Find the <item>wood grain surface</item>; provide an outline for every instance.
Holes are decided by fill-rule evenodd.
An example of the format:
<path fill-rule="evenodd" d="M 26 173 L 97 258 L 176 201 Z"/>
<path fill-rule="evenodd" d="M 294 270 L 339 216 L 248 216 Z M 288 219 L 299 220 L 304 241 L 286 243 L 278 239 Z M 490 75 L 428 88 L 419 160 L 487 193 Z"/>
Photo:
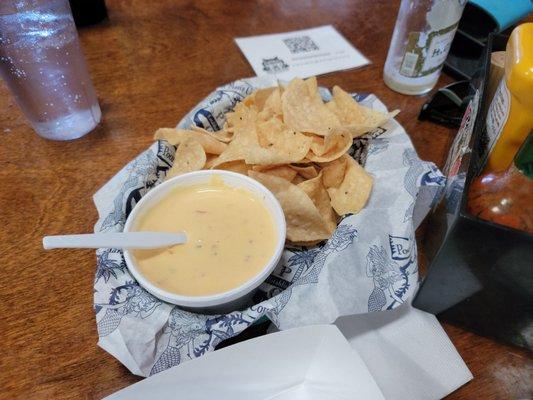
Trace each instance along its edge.
<path fill-rule="evenodd" d="M 80 30 L 80 37 L 103 112 L 103 121 L 97 129 L 82 139 L 70 142 L 54 142 L 39 138 L 28 125 L 4 85 L 0 86 L 0 314 L 1 339 L 0 399 L 98 399 L 138 380 L 115 359 L 97 346 L 97 334 L 92 302 L 95 256 L 91 250 L 72 250 L 42 251 L 41 238 L 46 234 L 90 232 L 97 218 L 91 195 L 125 164 L 151 144 L 153 132 L 159 127 L 172 126 L 200 100 L 217 86 L 254 73 L 234 43 L 235 37 L 272 33 L 332 24 L 372 61 L 371 65 L 360 69 L 335 73 L 320 77 L 319 84 L 327 86 L 337 84 L 350 91 L 373 92 L 391 109 L 402 109 L 398 119 L 410 135 L 420 156 L 441 166 L 454 131 L 417 120 L 418 111 L 427 98 L 403 96 L 387 89 L 382 80 L 382 71 L 398 7 L 398 1 L 379 0 L 272 0 L 248 1 L 108 0 L 109 21 Z M 528 353 L 444 324 L 446 331 L 475 376 L 474 380 L 450 395 L 448 399 L 495 399 L 528 398 L 531 392 L 531 359 Z M 443 75 L 438 86 L 452 81 Z"/>

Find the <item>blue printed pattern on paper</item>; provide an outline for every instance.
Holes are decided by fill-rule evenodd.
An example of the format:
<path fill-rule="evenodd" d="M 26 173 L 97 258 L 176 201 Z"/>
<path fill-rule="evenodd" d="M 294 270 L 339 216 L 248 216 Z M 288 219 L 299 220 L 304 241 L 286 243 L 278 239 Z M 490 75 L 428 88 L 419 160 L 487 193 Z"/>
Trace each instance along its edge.
<path fill-rule="evenodd" d="M 389 247 L 390 255 L 384 247 L 375 245 L 370 247 L 367 257 L 367 276 L 372 278 L 374 286 L 368 300 L 368 311 L 371 312 L 386 309 L 390 310 L 401 304 L 405 301 L 405 297 L 411 285 L 411 281 L 410 276 L 417 273 L 416 242 L 411 238 L 389 235 Z"/>
<path fill-rule="evenodd" d="M 349 225 L 340 225 L 336 230 L 330 239 L 321 247 L 309 249 L 303 249 L 295 253 L 288 259 L 287 266 L 297 268 L 290 286 L 285 290 L 273 298 L 275 305 L 273 312 L 268 314 L 272 320 L 276 320 L 276 315 L 283 310 L 283 309 L 290 300 L 293 290 L 296 286 L 317 283 L 321 272 L 325 264 L 327 259 L 332 253 L 342 251 L 352 243 L 356 237 L 357 233 L 356 229 Z"/>
<path fill-rule="evenodd" d="M 233 109 L 238 101 L 239 102 L 252 92 L 255 88 L 246 81 L 236 81 L 218 89 L 209 96 L 180 122 L 179 127 L 186 129 L 193 125 L 203 128 L 209 131 L 216 131 L 221 129 L 225 122 L 225 114 Z"/>
<path fill-rule="evenodd" d="M 211 351 L 221 342 L 241 332 L 249 326 L 255 319 L 259 318 L 261 313 L 253 312 L 254 316 L 250 316 L 243 312 L 234 312 L 230 314 L 218 316 L 209 316 L 191 313 L 175 307 L 171 311 L 166 332 L 168 335 L 167 344 L 150 371 L 150 375 L 160 372 L 166 369 L 179 364 L 184 359 L 191 359 L 200 356 L 209 351 Z"/>
<path fill-rule="evenodd" d="M 404 185 L 405 189 L 409 194 L 412 198 L 411 203 L 408 209 L 406 210 L 404 218 L 404 222 L 409 220 L 412 217 L 418 191 L 419 186 L 417 181 L 425 170 L 424 165 L 420 163 L 420 161 L 414 149 L 406 149 L 403 154 L 403 159 L 404 165 L 408 167 L 407 172 L 404 177 Z"/>
<path fill-rule="evenodd" d="M 95 282 L 102 278 L 106 284 L 111 277 L 118 279 L 118 275 L 125 272 L 127 267 L 123 258 L 121 251 L 116 249 L 98 249 L 97 252 L 97 269 L 96 271 Z"/>
<path fill-rule="evenodd" d="M 161 303 L 161 302 L 138 285 L 134 280 L 126 281 L 123 285 L 117 286 L 112 288 L 108 303 L 106 304 L 98 303 L 94 305 L 98 307 L 99 313 L 104 313 L 103 317 L 97 321 L 97 328 L 100 336 L 107 336 L 117 329 L 123 317 L 130 315 L 135 318 L 144 319 L 150 316 L 153 312 Z"/>

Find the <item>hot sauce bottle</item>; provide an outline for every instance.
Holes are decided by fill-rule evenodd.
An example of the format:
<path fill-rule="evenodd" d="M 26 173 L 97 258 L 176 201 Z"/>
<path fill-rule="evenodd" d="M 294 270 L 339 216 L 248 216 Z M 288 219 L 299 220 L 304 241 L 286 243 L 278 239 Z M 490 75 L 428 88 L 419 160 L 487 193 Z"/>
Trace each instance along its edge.
<path fill-rule="evenodd" d="M 533 233 L 533 131 L 521 148 L 510 167 L 502 172 L 486 172 L 472 182 L 469 193 L 468 204 L 469 212 L 483 219 L 513 228 Z"/>
<path fill-rule="evenodd" d="M 486 121 L 487 142 L 488 149 L 482 173 L 470 185 L 468 197 L 468 208 L 470 213 L 486 220 L 529 232 L 533 232 L 533 178 L 532 174 L 533 146 L 533 110 L 533 23 L 525 23 L 514 29 L 507 44 L 505 60 L 505 73 L 488 111 Z"/>

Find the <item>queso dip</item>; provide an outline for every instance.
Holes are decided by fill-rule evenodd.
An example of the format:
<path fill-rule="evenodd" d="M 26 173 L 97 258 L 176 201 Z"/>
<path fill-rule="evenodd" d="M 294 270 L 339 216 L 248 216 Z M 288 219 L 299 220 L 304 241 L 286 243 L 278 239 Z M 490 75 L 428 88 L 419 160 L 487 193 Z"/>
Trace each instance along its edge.
<path fill-rule="evenodd" d="M 132 254 L 142 275 L 156 286 L 168 292 L 188 296 L 203 296 L 221 293 L 237 287 L 254 277 L 263 269 L 274 254 L 278 238 L 273 218 L 261 199 L 245 189 L 234 188 L 225 184 L 219 177 L 206 182 L 174 189 L 140 216 L 134 230 L 141 231 L 166 231 L 170 232 L 185 231 L 188 237 L 187 243 L 166 248 L 147 250 L 133 250 Z"/>

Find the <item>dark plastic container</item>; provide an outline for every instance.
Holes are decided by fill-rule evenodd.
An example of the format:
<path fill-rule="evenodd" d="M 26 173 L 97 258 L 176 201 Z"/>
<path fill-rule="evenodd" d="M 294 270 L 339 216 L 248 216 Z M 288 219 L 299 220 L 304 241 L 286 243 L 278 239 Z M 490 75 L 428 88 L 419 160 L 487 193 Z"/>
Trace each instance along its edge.
<path fill-rule="evenodd" d="M 463 122 L 452 145 L 444 171 L 449 179 L 443 196 L 429 217 L 425 246 L 429 266 L 427 274 L 413 302 L 414 307 L 436 314 L 442 319 L 480 334 L 531 349 L 533 345 L 533 235 L 476 218 L 467 212 L 467 195 L 470 183 L 477 175 L 481 167 L 481 161 L 484 150 L 485 118 L 483 114 L 487 100 L 483 92 L 488 82 L 491 52 L 505 49 L 505 40 L 497 36 L 490 35 L 487 43 L 481 64 L 471 81 L 471 91 L 473 99 L 467 108 Z"/>
<path fill-rule="evenodd" d="M 82 27 L 92 25 L 100 22 L 107 18 L 107 9 L 105 4 L 105 0 L 69 0 L 70 5 L 74 20 L 77 27 Z"/>

